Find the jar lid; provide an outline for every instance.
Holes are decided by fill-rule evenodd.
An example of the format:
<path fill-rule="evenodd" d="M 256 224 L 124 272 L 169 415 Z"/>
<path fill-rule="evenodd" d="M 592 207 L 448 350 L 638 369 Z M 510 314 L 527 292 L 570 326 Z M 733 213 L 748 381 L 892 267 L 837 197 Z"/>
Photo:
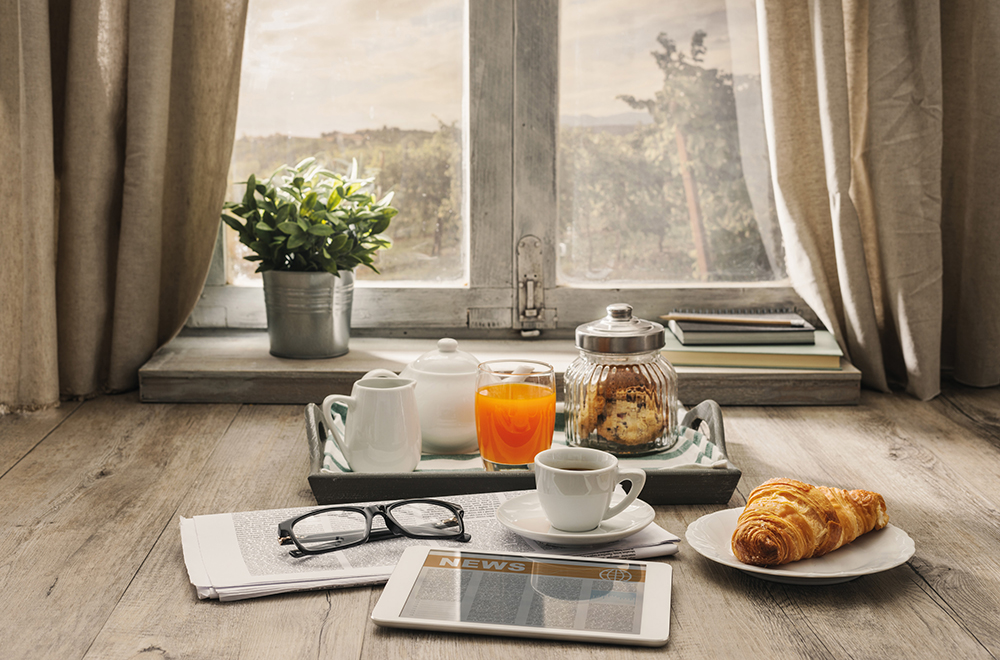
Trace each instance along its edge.
<path fill-rule="evenodd" d="M 578 326 L 575 335 L 577 348 L 598 353 L 627 354 L 647 352 L 662 349 L 665 344 L 664 328 L 661 324 L 636 318 L 632 315 L 633 307 L 625 303 L 617 303 L 607 306 L 607 316 L 602 319 Z"/>
<path fill-rule="evenodd" d="M 423 354 L 408 366 L 421 372 L 441 374 L 462 374 L 475 373 L 480 361 L 469 353 L 458 350 L 458 342 L 451 338 L 441 338 L 437 344 L 437 349 Z"/>

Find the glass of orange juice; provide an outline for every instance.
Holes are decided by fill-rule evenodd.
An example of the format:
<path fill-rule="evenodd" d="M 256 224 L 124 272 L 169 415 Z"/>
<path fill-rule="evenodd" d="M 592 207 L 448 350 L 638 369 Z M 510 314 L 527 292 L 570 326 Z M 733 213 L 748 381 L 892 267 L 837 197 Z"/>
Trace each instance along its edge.
<path fill-rule="evenodd" d="M 478 442 L 484 467 L 488 471 L 511 469 L 527 469 L 533 464 L 535 455 L 551 446 L 554 431 L 556 395 L 554 368 L 550 365 L 532 360 L 494 360 L 481 363 L 478 367 L 475 402 L 475 414 Z"/>

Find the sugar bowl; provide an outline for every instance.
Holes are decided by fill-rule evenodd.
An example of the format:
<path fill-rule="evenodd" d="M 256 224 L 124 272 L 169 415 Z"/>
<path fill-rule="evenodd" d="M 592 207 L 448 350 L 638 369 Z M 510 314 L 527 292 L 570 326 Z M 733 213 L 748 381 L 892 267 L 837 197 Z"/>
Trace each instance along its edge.
<path fill-rule="evenodd" d="M 422 445 L 424 453 L 441 454 L 456 454 L 474 452 L 478 448 L 475 415 L 475 391 L 477 368 L 479 360 L 469 353 L 458 350 L 458 343 L 455 339 L 443 338 L 437 342 L 437 348 L 420 356 L 401 371 L 400 376 L 416 380 L 416 395 L 423 441 Z"/>

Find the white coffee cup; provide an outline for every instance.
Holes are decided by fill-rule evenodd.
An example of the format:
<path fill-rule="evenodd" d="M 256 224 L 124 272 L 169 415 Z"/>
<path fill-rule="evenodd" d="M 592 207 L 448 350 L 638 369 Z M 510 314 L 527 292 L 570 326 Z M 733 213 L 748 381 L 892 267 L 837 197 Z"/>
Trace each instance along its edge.
<path fill-rule="evenodd" d="M 646 475 L 642 469 L 620 469 L 617 458 L 609 453 L 595 449 L 579 447 L 554 447 L 536 454 L 534 465 L 537 494 L 541 506 L 552 527 L 569 532 L 582 532 L 594 529 L 604 520 L 614 517 L 624 511 L 636 498 L 644 486 Z M 618 485 L 624 481 L 631 481 L 631 488 L 625 498 L 611 507 L 612 495 Z"/>
<path fill-rule="evenodd" d="M 365 473 L 411 472 L 419 462 L 421 453 L 421 434 L 413 380 L 398 377 L 388 372 L 391 376 L 370 373 L 354 384 L 351 396 L 335 394 L 326 397 L 321 405 L 322 415 L 328 430 L 348 462 L 353 472 Z M 334 422 L 331 406 L 335 403 L 343 403 L 347 408 L 346 422 L 342 425 Z"/>

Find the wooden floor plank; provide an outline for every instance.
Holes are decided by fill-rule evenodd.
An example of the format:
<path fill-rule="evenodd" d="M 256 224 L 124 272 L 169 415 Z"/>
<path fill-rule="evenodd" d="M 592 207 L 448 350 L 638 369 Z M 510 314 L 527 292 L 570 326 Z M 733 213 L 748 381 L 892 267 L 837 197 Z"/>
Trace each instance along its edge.
<path fill-rule="evenodd" d="M 189 658 L 359 658 L 368 612 L 369 588 L 362 588 L 283 595 L 236 602 L 199 601 L 183 567 L 178 516 L 174 517 L 90 650 L 86 658 L 120 658 L 152 649 L 164 657 Z M 257 406 L 243 406 L 210 460 L 178 507 L 178 514 L 187 517 L 204 514 L 315 505 L 307 480 L 308 459 L 302 406 Z M 236 635 L 221 634 L 217 631 L 243 631 Z"/>
<path fill-rule="evenodd" d="M 941 511 L 956 527 L 954 534 L 935 556 L 917 554 L 913 564 L 925 582 L 925 588 L 939 596 L 949 609 L 968 626 L 970 632 L 995 654 L 1000 655 L 1000 629 L 996 614 L 1000 606 L 1000 580 L 983 580 L 956 568 L 956 559 L 964 567 L 983 567 L 988 575 L 994 566 L 1000 544 L 1000 439 L 1000 400 L 995 389 L 983 390 L 946 385 L 941 396 L 926 406 L 909 406 L 900 396 L 881 399 L 886 418 L 891 420 L 897 434 L 919 447 L 927 470 L 942 475 L 942 489 L 929 495 L 942 503 Z"/>
<path fill-rule="evenodd" d="M 964 418 L 976 426 L 975 433 L 996 446 L 1000 430 L 1000 397 L 997 393 L 999 388 L 978 388 L 963 386 L 951 380 L 945 380 L 942 384 L 942 393 L 933 402 L 948 410 L 945 415 Z"/>
<path fill-rule="evenodd" d="M 0 475 L 4 474 L 80 406 L 82 402 L 63 402 L 59 407 L 35 412 L 0 415 Z"/>
<path fill-rule="evenodd" d="M 5 532 L 0 538 L 0 584 L 5 595 L 0 601 L 0 632 L 4 657 L 79 658 L 97 635 L 177 507 L 181 497 L 200 470 L 237 411 L 234 405 L 142 405 L 133 394 L 89 400 L 0 480 L 0 500 L 5 504 L 0 516 Z"/>
<path fill-rule="evenodd" d="M 656 651 L 631 647 L 506 637 L 457 634 L 381 628 L 369 622 L 364 651 L 367 658 L 385 658 L 404 657 L 410 660 L 435 660 L 450 659 L 473 660 L 506 660 L 535 658 L 585 660 L 618 660 L 635 657 L 637 653 L 648 654 Z"/>

